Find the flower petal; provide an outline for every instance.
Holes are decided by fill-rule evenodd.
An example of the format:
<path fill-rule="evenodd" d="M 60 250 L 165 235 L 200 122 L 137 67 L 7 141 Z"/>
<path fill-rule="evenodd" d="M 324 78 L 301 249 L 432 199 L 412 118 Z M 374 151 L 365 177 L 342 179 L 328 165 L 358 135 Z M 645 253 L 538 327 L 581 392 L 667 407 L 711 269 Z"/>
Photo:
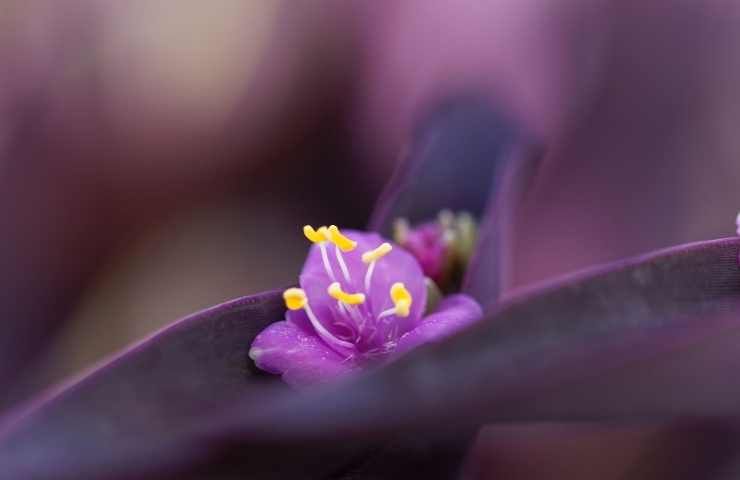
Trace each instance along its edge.
<path fill-rule="evenodd" d="M 259 368 L 277 374 L 282 374 L 283 378 L 288 384 L 300 387 L 332 380 L 347 373 L 352 370 L 352 364 L 348 363 L 316 336 L 306 332 L 296 325 L 288 321 L 280 321 L 270 325 L 255 338 L 249 354 Z"/>
<path fill-rule="evenodd" d="M 468 295 L 453 295 L 445 298 L 440 304 L 435 312 L 425 318 L 418 326 L 401 337 L 396 348 L 395 353 L 400 355 L 423 344 L 440 340 L 475 322 L 482 317 L 482 311 L 480 305 Z"/>

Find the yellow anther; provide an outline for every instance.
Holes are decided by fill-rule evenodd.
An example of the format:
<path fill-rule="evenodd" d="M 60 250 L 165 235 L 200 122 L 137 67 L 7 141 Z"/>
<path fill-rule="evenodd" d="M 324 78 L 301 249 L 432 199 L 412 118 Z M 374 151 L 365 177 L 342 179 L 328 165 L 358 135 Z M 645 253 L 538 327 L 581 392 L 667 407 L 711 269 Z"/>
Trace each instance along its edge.
<path fill-rule="evenodd" d="M 341 288 L 339 282 L 334 282 L 328 287 L 327 291 L 330 296 L 337 300 L 349 305 L 354 305 L 363 304 L 365 301 L 365 295 L 361 293 L 354 293 L 352 294 L 344 292 Z"/>
<path fill-rule="evenodd" d="M 330 241 L 330 235 L 329 230 L 326 226 L 322 226 L 317 230 L 320 235 L 321 235 L 328 241 Z"/>
<path fill-rule="evenodd" d="M 405 285 L 401 282 L 396 282 L 391 286 L 390 293 L 391 299 L 395 302 L 401 301 L 405 300 L 410 302 L 412 300 L 410 292 L 406 289 Z"/>
<path fill-rule="evenodd" d="M 412 298 L 410 292 L 406 288 L 404 284 L 400 282 L 396 282 L 391 286 L 390 293 L 391 298 L 395 306 L 395 313 L 397 316 L 404 317 L 408 316 L 410 312 L 410 307 L 412 302 Z"/>
<path fill-rule="evenodd" d="M 284 291 L 283 296 L 287 308 L 291 310 L 299 310 L 303 308 L 307 303 L 307 297 L 303 289 L 297 288 L 290 288 Z"/>
<path fill-rule="evenodd" d="M 327 233 L 326 227 L 321 227 L 317 230 L 315 230 L 309 225 L 305 225 L 303 228 L 303 232 L 307 239 L 313 243 L 320 243 L 329 240 Z"/>
<path fill-rule="evenodd" d="M 354 241 L 343 235 L 335 225 L 331 225 L 328 229 L 328 237 L 331 242 L 335 244 L 338 248 L 344 252 L 349 252 L 355 249 L 358 243 Z"/>
<path fill-rule="evenodd" d="M 376 248 L 372 250 L 366 252 L 362 254 L 362 261 L 367 264 L 378 260 L 383 257 L 391 251 L 392 247 L 390 243 L 385 242 Z"/>

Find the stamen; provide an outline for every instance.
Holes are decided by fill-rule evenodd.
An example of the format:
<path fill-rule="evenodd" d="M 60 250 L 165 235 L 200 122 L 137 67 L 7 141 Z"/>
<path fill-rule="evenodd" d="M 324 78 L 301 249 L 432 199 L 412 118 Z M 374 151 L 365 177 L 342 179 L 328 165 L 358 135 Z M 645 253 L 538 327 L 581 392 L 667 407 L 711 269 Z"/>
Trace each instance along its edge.
<path fill-rule="evenodd" d="M 358 329 L 360 331 L 364 328 L 365 322 L 365 318 L 361 314 L 356 306 L 348 305 L 343 304 L 341 301 L 337 301 L 338 308 L 342 314 L 349 316 L 350 318 Z"/>
<path fill-rule="evenodd" d="M 388 242 L 383 243 L 375 249 L 362 254 L 362 261 L 367 264 L 369 264 L 366 273 L 364 281 L 365 292 L 369 294 L 372 276 L 375 268 L 375 263 L 380 259 L 389 253 L 392 249 L 392 247 Z"/>
<path fill-rule="evenodd" d="M 410 301 L 403 300 L 396 303 L 395 312 L 397 316 L 402 317 L 407 317 L 410 313 Z"/>
<path fill-rule="evenodd" d="M 303 228 L 303 232 L 307 239 L 313 243 L 318 244 L 321 252 L 323 265 L 326 272 L 332 281 L 337 281 L 330 263 L 326 249 L 326 242 L 329 241 L 329 230 L 324 226 L 320 227 L 315 231 L 311 225 L 305 225 Z"/>
<path fill-rule="evenodd" d="M 341 301 L 337 301 L 337 304 L 338 308 L 342 314 L 348 315 L 348 312 L 346 308 L 342 302 Z"/>
<path fill-rule="evenodd" d="M 398 336 L 399 326 L 397 322 L 387 333 L 386 336 L 386 342 L 390 342 Z"/>
<path fill-rule="evenodd" d="M 335 299 L 339 301 L 348 305 L 357 305 L 365 303 L 365 295 L 361 293 L 350 293 L 344 292 L 341 288 L 339 282 L 335 282 L 330 284 L 327 290 L 328 294 Z"/>
<path fill-rule="evenodd" d="M 376 261 L 372 261 L 368 266 L 364 280 L 364 285 L 365 291 L 369 296 L 370 290 L 372 277 L 374 272 Z"/>
<path fill-rule="evenodd" d="M 457 235 L 456 234 L 455 230 L 449 229 L 445 230 L 444 231 L 442 237 L 442 242 L 444 245 L 449 247 L 455 243 Z"/>
<path fill-rule="evenodd" d="M 342 234 L 336 225 L 331 225 L 328 229 L 328 239 L 338 247 L 344 252 L 350 252 L 356 248 L 357 242 L 354 241 L 347 237 Z"/>
<path fill-rule="evenodd" d="M 455 219 L 455 216 L 452 211 L 447 209 L 443 209 L 438 214 L 438 223 L 445 229 L 451 228 Z"/>
<path fill-rule="evenodd" d="M 400 317 L 407 317 L 410 313 L 410 307 L 412 303 L 412 298 L 410 293 L 401 282 L 395 282 L 390 289 L 390 296 L 395 306 L 382 312 L 377 316 L 378 320 L 393 315 Z"/>
<path fill-rule="evenodd" d="M 323 326 L 310 307 L 304 290 L 297 288 L 290 288 L 283 292 L 283 297 L 286 303 L 287 308 L 291 310 L 298 310 L 302 308 L 305 310 L 309 320 L 319 336 L 326 341 L 329 345 L 340 346 L 346 348 L 354 348 L 354 344 L 337 338 Z M 346 352 L 337 352 L 343 354 Z"/>
<path fill-rule="evenodd" d="M 304 290 L 297 288 L 289 288 L 283 292 L 283 297 L 287 308 L 291 310 L 300 310 L 306 305 L 307 301 L 307 297 Z"/>
<path fill-rule="evenodd" d="M 400 282 L 395 282 L 390 289 L 390 295 L 395 305 L 396 315 L 402 317 L 407 317 L 410 312 L 410 308 L 412 301 L 411 293 L 406 289 L 404 284 Z"/>
<path fill-rule="evenodd" d="M 456 249 L 461 258 L 462 261 L 465 265 L 469 261 L 474 249 L 477 233 L 477 229 L 475 221 L 471 214 L 467 212 L 462 212 L 457 215 L 456 229 L 458 236 L 457 245 Z"/>
<path fill-rule="evenodd" d="M 303 228 L 303 232 L 307 239 L 313 243 L 320 243 L 330 240 L 325 234 L 326 227 L 321 227 L 317 230 L 315 230 L 309 225 L 305 225 Z"/>
<path fill-rule="evenodd" d="M 332 344 L 346 348 L 354 348 L 354 344 L 337 338 L 329 332 L 317 318 L 311 309 L 307 302 L 304 308 L 312 325 L 316 331 L 327 343 Z M 338 353 L 344 353 L 343 351 Z"/>
<path fill-rule="evenodd" d="M 393 249 L 390 243 L 385 242 L 373 250 L 366 252 L 362 254 L 362 261 L 367 264 L 374 262 L 378 260 L 387 254 Z"/>
<path fill-rule="evenodd" d="M 393 230 L 393 238 L 396 243 L 400 245 L 404 245 L 410 230 L 410 225 L 407 219 L 403 218 L 398 218 L 394 221 Z"/>
<path fill-rule="evenodd" d="M 343 258 L 340 248 L 335 245 L 335 254 L 341 270 L 345 279 L 348 283 L 352 281 L 350 275 L 349 270 Z"/>
<path fill-rule="evenodd" d="M 351 279 L 349 270 L 344 260 L 341 252 L 349 252 L 355 249 L 358 243 L 354 241 L 342 234 L 336 225 L 331 225 L 329 228 L 321 227 L 318 232 L 324 236 L 335 245 L 335 254 L 341 270 L 346 281 L 350 283 Z"/>
<path fill-rule="evenodd" d="M 329 261 L 327 250 L 325 241 L 318 244 L 321 252 L 323 265 L 328 276 L 330 277 L 332 281 L 337 281 L 331 265 Z"/>

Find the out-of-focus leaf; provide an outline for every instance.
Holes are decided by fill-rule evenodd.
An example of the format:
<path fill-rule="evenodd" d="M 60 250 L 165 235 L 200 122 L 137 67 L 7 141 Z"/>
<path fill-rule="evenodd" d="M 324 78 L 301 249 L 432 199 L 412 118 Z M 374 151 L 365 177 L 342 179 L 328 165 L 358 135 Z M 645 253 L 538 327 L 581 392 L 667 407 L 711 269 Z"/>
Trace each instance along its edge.
<path fill-rule="evenodd" d="M 426 118 L 416 130 L 393 177 L 387 186 L 371 218 L 370 229 L 389 235 L 395 218 L 404 217 L 413 223 L 433 220 L 441 210 L 468 211 L 481 221 L 481 237 L 473 262 L 476 266 L 466 278 L 464 290 L 482 303 L 484 297 L 497 299 L 505 272 L 508 242 L 512 240 L 512 221 L 517 201 L 533 170 L 519 165 L 523 157 L 531 158 L 533 152 L 521 145 L 523 138 L 511 121 L 480 98 L 452 98 Z M 396 470 L 386 468 L 384 476 L 404 468 L 410 472 L 417 471 L 433 459 L 435 465 L 447 458 L 447 470 L 451 471 L 457 469 L 473 434 L 471 429 L 468 434 L 458 434 L 461 444 L 457 447 L 458 456 L 448 455 L 449 449 L 426 455 L 427 461 L 419 463 L 418 448 L 398 442 L 381 450 L 370 469 L 377 472 L 380 465 L 394 465 Z"/>
<path fill-rule="evenodd" d="M 277 442 L 261 442 L 259 438 L 244 438 L 211 435 L 207 428 L 220 411 L 237 403 L 246 408 L 247 397 L 256 403 L 270 400 L 268 394 L 296 395 L 273 376 L 258 372 L 246 355 L 255 335 L 269 323 L 282 319 L 284 307 L 280 292 L 270 292 L 228 302 L 180 320 L 78 379 L 74 379 L 19 411 L 11 412 L 0 424 L 0 478 L 225 478 L 289 478 L 331 479 L 406 478 L 413 472 L 428 471 L 428 478 L 450 478 L 457 470 L 471 438 L 457 439 L 396 438 L 373 444 L 362 439 L 340 444 L 317 442 L 307 447 L 284 446 Z"/>
<path fill-rule="evenodd" d="M 384 442 L 382 446 L 361 457 L 361 459 L 336 474 L 328 478 L 332 480 L 355 480 L 364 479 L 368 480 L 421 478 L 428 479 L 452 479 L 457 478 L 460 472 L 462 463 L 471 442 L 471 435 L 468 431 L 440 439 L 434 437 L 414 436 L 405 436 L 400 439 Z"/>
<path fill-rule="evenodd" d="M 724 421 L 681 420 L 667 425 L 651 423 L 565 423 L 501 424 L 485 427 L 481 432 L 471 453 L 471 465 L 476 466 L 465 479 L 547 480 L 661 480 L 715 478 L 714 473 L 724 471 L 732 460 L 739 440 L 738 431 Z"/>
<path fill-rule="evenodd" d="M 427 221 L 436 217 L 440 210 L 447 209 L 455 211 L 464 210 L 480 217 L 487 207 L 489 196 L 497 179 L 501 177 L 505 163 L 521 136 L 510 120 L 491 108 L 486 102 L 475 98 L 453 98 L 433 112 L 419 125 L 402 157 L 402 161 L 386 188 L 370 221 L 370 229 L 389 235 L 395 218 L 404 217 L 413 222 Z"/>
<path fill-rule="evenodd" d="M 512 121 L 480 99 L 472 98 L 453 98 L 429 116 L 417 129 L 401 163 L 382 196 L 370 222 L 370 229 L 389 234 L 395 219 L 401 217 L 409 219 L 412 223 L 433 220 L 442 209 L 471 212 L 481 223 L 479 241 L 463 289 L 484 304 L 496 299 L 501 289 L 507 282 L 509 267 L 506 262 L 511 256 L 510 245 L 513 240 L 513 229 L 516 209 L 534 174 L 541 152 L 522 133 Z"/>
<path fill-rule="evenodd" d="M 540 149 L 532 145 L 522 145 L 510 152 L 506 162 L 505 170 L 495 190 L 491 194 L 491 202 L 480 222 L 476 249 L 468 267 L 462 288 L 464 292 L 474 297 L 486 310 L 499 300 L 500 295 L 511 286 L 513 251 L 513 245 L 516 240 L 517 218 L 519 207 L 534 179 L 540 163 L 541 153 Z"/>
<path fill-rule="evenodd" d="M 740 414 L 740 385 L 730 380 L 740 366 L 740 315 L 736 314 L 740 291 L 740 268 L 738 264 L 739 239 L 731 238 L 681 246 L 577 274 L 514 296 L 485 320 L 445 342 L 417 350 L 389 368 L 302 398 L 286 398 L 258 411 L 241 411 L 243 423 L 240 427 L 233 412 L 227 417 L 235 432 L 303 439 L 330 433 L 338 438 L 407 429 L 422 430 L 504 421 L 642 419 L 665 419 L 681 416 L 734 416 Z"/>
<path fill-rule="evenodd" d="M 548 153 L 534 189 L 523 209 L 516 252 L 516 284 L 524 285 L 556 275 L 664 247 L 729 234 L 739 201 L 737 154 L 740 142 L 733 126 L 740 122 L 740 91 L 733 86 L 740 83 L 740 58 L 733 47 L 740 42 L 740 17 L 737 4 L 711 0 L 704 2 L 669 2 L 649 0 L 635 4 L 618 0 L 607 0 L 578 7 L 563 1 L 553 8 L 540 6 L 532 10 L 558 21 L 559 40 L 550 39 L 551 44 L 563 49 L 547 70 L 565 72 L 562 83 L 544 73 L 550 83 L 562 89 L 558 128 L 547 133 Z M 524 64 L 532 61 L 530 56 L 516 58 Z M 545 45 L 538 45 L 537 52 L 545 51 Z"/>
<path fill-rule="evenodd" d="M 442 439 L 406 438 L 395 435 L 393 440 L 374 443 L 360 439 L 340 444 L 317 442 L 307 447 L 283 446 L 279 442 L 265 443 L 256 438 L 215 438 L 201 433 L 221 411 L 237 402 L 243 407 L 247 398 L 257 403 L 267 401 L 274 394 L 297 395 L 274 376 L 265 374 L 256 369 L 247 354 L 251 340 L 268 324 L 283 318 L 284 306 L 280 292 L 269 292 L 231 301 L 180 320 L 91 371 L 59 387 L 20 410 L 11 413 L 0 422 L 0 478 L 74 479 L 79 478 L 240 478 L 279 479 L 286 478 L 327 479 L 406 478 L 412 472 L 428 470 L 428 478 L 449 478 L 459 467 L 471 437 Z"/>
<path fill-rule="evenodd" d="M 182 467 L 206 462 L 210 456 L 222 454 L 195 437 L 180 435 L 190 424 L 202 421 L 239 396 L 245 401 L 253 390 L 276 378 L 257 371 L 247 356 L 251 339 L 268 324 L 283 318 L 284 306 L 280 292 L 271 292 L 231 301 L 180 320 L 87 374 L 64 385 L 21 410 L 9 414 L 0 425 L 0 478 L 128 478 L 148 474 L 177 474 Z M 296 466 L 273 464 L 281 458 L 277 452 L 265 451 L 255 461 L 254 472 L 275 470 L 276 477 L 294 474 Z M 318 471 L 331 470 L 332 462 L 326 462 Z M 303 468 L 319 459 L 304 458 Z"/>

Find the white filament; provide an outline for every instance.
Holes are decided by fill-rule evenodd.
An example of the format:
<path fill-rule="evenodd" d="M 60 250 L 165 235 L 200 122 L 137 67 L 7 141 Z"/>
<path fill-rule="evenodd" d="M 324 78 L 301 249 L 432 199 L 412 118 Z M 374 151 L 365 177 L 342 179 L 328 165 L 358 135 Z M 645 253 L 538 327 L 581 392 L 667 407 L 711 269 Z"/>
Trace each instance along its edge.
<path fill-rule="evenodd" d="M 372 261 L 368 266 L 365 277 L 364 281 L 365 293 L 369 296 L 371 284 L 371 280 L 374 272 L 376 261 Z"/>
<path fill-rule="evenodd" d="M 312 325 L 318 334 L 330 345 L 334 345 L 352 349 L 354 348 L 354 344 L 337 338 L 323 326 L 313 312 L 308 303 L 306 303 L 304 308 Z M 338 352 L 342 354 L 346 352 Z"/>
<path fill-rule="evenodd" d="M 340 249 L 335 245 L 335 249 L 336 257 L 342 271 L 344 277 L 347 282 L 350 282 L 351 280 L 349 271 L 341 253 Z"/>
<path fill-rule="evenodd" d="M 318 244 L 321 252 L 323 264 L 326 272 L 333 281 L 337 281 L 336 280 L 333 270 L 329 261 L 328 255 L 326 249 L 326 243 L 322 242 Z"/>
<path fill-rule="evenodd" d="M 356 306 L 348 305 L 343 304 L 341 301 L 337 301 L 338 308 L 342 314 L 349 316 L 355 325 L 360 331 L 364 326 L 365 320 L 359 311 Z"/>
<path fill-rule="evenodd" d="M 380 313 L 377 318 L 379 320 L 386 317 L 391 316 L 396 314 L 396 308 L 392 307 Z"/>

